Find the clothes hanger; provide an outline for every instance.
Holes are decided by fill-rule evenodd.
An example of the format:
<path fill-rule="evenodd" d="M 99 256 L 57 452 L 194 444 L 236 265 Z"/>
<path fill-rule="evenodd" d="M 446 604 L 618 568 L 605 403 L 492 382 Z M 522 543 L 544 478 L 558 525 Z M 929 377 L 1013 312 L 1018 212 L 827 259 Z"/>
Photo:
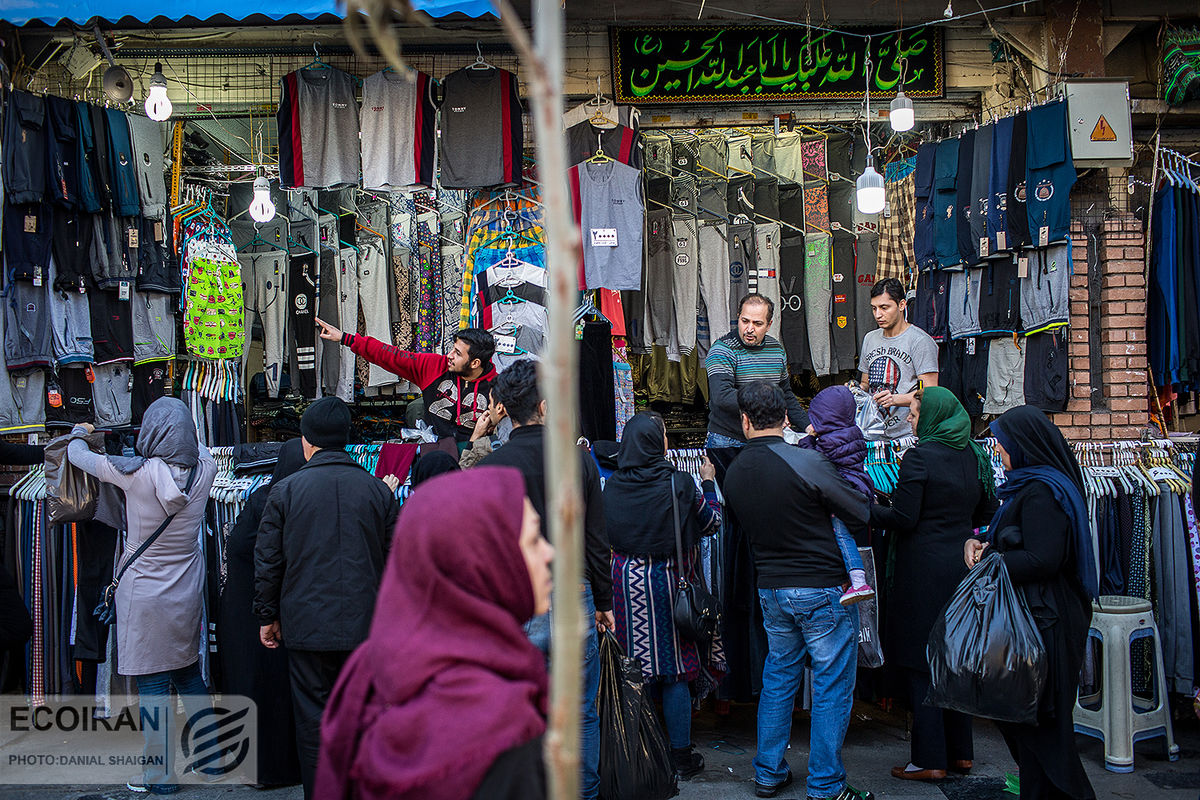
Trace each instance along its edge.
<path fill-rule="evenodd" d="M 476 43 L 477 57 L 473 63 L 467 67 L 467 69 L 478 70 L 496 69 L 496 67 L 485 60 L 482 54 L 481 44 L 478 40 Z"/>
<path fill-rule="evenodd" d="M 604 152 L 602 140 L 602 136 L 598 134 L 597 137 L 597 149 L 593 156 L 586 160 L 586 163 L 597 164 L 609 163 L 614 160 Z"/>
<path fill-rule="evenodd" d="M 305 70 L 312 70 L 316 71 L 323 70 L 327 70 L 332 69 L 330 65 L 324 62 L 319 52 L 319 42 L 313 42 L 314 59 L 309 64 L 302 68 Z"/>
<path fill-rule="evenodd" d="M 258 223 L 254 223 L 255 236 L 241 247 L 236 249 L 241 252 L 253 246 L 264 245 L 287 253 L 286 249 L 272 242 L 268 242 L 261 237 L 261 230 Z"/>

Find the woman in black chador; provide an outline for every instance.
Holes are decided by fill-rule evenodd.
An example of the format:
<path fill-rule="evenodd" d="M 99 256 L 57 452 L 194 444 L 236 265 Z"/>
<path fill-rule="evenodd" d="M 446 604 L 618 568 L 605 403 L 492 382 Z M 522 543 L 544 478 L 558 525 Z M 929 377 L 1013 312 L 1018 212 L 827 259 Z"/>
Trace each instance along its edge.
<path fill-rule="evenodd" d="M 969 566 L 977 563 L 989 545 L 1001 552 L 1013 584 L 1023 596 L 1042 637 L 1047 659 L 1047 678 L 1040 699 L 1036 725 L 998 723 L 1019 768 L 1021 800 L 1057 799 L 1092 800 L 1096 797 L 1078 756 L 1072 716 L 1091 617 L 1091 602 L 1099 593 L 1081 471 L 1063 436 L 1041 411 L 1027 405 L 1008 411 L 990 425 L 1008 478 L 997 494 L 1003 503 L 990 524 L 991 545 L 970 538 L 964 552 Z"/>

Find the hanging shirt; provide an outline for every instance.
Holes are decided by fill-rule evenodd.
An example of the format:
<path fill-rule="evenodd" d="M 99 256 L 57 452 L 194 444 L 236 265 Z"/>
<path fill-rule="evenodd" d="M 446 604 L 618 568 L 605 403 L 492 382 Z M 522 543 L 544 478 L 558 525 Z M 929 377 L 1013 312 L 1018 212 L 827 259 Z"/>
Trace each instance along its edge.
<path fill-rule="evenodd" d="M 406 76 L 386 68 L 364 79 L 362 109 L 360 117 L 363 185 L 365 189 L 388 191 L 420 186 L 427 187 L 433 185 L 436 118 L 437 109 L 432 96 L 434 82 L 427 74 L 414 71 Z"/>
<path fill-rule="evenodd" d="M 237 358 L 242 355 L 245 341 L 243 290 L 239 263 L 198 257 L 190 260 L 184 324 L 185 342 L 190 353 L 202 357 L 216 359 Z"/>
<path fill-rule="evenodd" d="M 641 172 L 616 161 L 593 163 L 584 161 L 568 170 L 573 195 L 578 199 L 577 206 L 583 240 L 584 288 L 588 289 L 639 290 L 641 286 L 643 247 L 644 207 L 641 192 Z"/>
<path fill-rule="evenodd" d="M 1027 176 L 1027 212 L 1030 234 L 1036 247 L 1066 239 L 1069 233 L 1070 219 L 1069 193 L 1076 179 L 1069 138 L 1066 101 L 1062 100 L 1032 109 L 1028 113 Z"/>
<path fill-rule="evenodd" d="M 330 188 L 358 184 L 360 160 L 358 112 L 354 77 L 340 70 L 326 67 L 315 69 L 302 69 L 287 74 L 281 81 L 281 98 L 277 118 L 279 137 L 281 185 L 285 188 Z"/>
<path fill-rule="evenodd" d="M 590 122 L 585 121 L 567 128 L 566 133 L 568 163 L 572 165 L 586 160 L 596 153 L 598 143 L 602 146 L 605 154 L 622 163 L 640 169 L 643 163 L 642 147 L 636 129 L 623 125 L 607 128 L 594 125 Z"/>
<path fill-rule="evenodd" d="M 98 182 L 96 159 L 95 140 L 89 104 L 79 101 L 75 106 L 76 121 L 78 133 L 75 159 L 79 169 L 78 202 L 81 210 L 87 213 L 96 213 L 102 209 L 101 187 Z"/>
<path fill-rule="evenodd" d="M 440 182 L 443 187 L 461 189 L 520 185 L 522 178 L 523 124 L 517 77 L 506 70 L 495 68 L 483 69 L 463 68 L 444 78 L 439 156 Z"/>

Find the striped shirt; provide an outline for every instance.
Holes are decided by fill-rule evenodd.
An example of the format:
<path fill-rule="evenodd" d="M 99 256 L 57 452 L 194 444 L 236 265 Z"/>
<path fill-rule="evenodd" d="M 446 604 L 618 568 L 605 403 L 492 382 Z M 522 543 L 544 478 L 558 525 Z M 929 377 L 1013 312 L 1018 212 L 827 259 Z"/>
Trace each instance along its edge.
<path fill-rule="evenodd" d="M 766 381 L 777 384 L 783 389 L 788 401 L 788 416 L 793 428 L 802 431 L 808 426 L 808 417 L 791 390 L 785 350 L 773 336 L 765 336 L 762 346 L 747 347 L 735 329 L 714 343 L 704 362 L 709 384 L 709 432 L 743 440 L 737 396 L 738 389 L 751 382 Z"/>

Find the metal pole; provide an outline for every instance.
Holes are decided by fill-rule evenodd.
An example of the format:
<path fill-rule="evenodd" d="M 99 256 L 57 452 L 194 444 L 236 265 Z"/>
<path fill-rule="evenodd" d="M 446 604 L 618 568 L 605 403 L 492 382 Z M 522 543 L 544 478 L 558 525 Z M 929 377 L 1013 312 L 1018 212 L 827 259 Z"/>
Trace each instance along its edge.
<path fill-rule="evenodd" d="M 551 711 L 545 743 L 548 783 L 552 800 L 573 800 L 579 796 L 580 760 L 580 721 L 584 627 L 581 604 L 583 511 L 580 481 L 580 455 L 577 447 L 578 361 L 573 314 L 576 300 L 580 239 L 571 215 L 567 179 L 568 166 L 562 126 L 565 20 L 559 0 L 533 0 L 534 46 L 507 0 L 496 0 L 503 26 L 521 57 L 532 101 L 539 180 L 541 184 L 550 289 L 547 303 L 549 322 L 548 340 L 539 383 L 547 402 L 546 437 L 547 513 L 550 539 L 555 546 L 551 683 Z"/>

